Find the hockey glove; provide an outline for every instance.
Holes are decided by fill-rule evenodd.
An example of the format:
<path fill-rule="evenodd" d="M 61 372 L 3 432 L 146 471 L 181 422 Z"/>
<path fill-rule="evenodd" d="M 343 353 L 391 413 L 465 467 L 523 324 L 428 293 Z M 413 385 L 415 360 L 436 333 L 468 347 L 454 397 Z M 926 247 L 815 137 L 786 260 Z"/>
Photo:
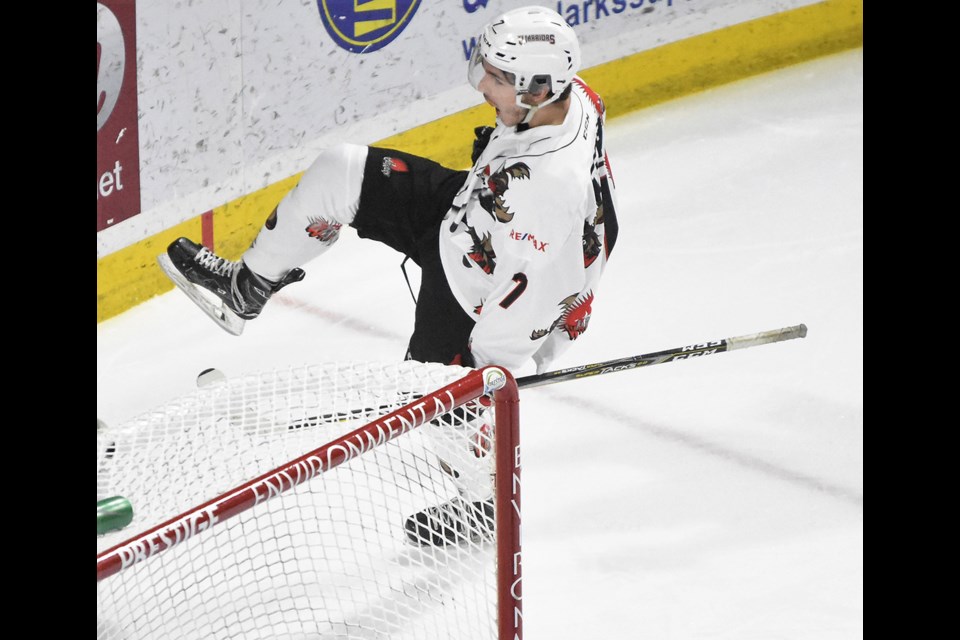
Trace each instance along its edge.
<path fill-rule="evenodd" d="M 468 350 L 457 354 L 449 364 L 452 365 L 457 365 L 470 368 L 475 368 L 476 364 L 471 352 Z"/>
<path fill-rule="evenodd" d="M 473 148 L 471 156 L 471 161 L 475 164 L 477 160 L 487 145 L 494 128 L 487 126 L 475 127 L 475 139 L 473 143 Z"/>

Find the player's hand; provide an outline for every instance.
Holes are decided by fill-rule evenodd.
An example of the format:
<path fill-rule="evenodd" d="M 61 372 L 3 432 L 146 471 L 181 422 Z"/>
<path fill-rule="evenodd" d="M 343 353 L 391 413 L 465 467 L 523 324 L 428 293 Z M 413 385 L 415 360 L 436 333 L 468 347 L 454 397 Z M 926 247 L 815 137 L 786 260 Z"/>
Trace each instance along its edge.
<path fill-rule="evenodd" d="M 494 127 L 485 126 L 475 127 L 475 139 L 473 143 L 473 148 L 471 156 L 471 161 L 475 163 L 487 145 L 491 135 L 494 130 Z"/>
<path fill-rule="evenodd" d="M 476 368 L 476 364 L 471 352 L 468 349 L 456 355 L 449 364 L 452 365 L 457 365 L 470 368 Z"/>

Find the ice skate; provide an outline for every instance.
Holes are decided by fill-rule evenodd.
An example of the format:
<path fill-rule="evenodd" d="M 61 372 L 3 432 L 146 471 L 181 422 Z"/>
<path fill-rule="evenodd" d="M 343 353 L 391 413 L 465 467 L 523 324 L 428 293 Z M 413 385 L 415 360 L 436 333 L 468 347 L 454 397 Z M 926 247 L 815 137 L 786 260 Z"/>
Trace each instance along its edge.
<path fill-rule="evenodd" d="M 246 320 L 256 318 L 271 295 L 290 283 L 302 280 L 304 273 L 300 268 L 292 269 L 280 282 L 271 282 L 252 272 L 241 260 L 235 262 L 219 257 L 208 249 L 182 237 L 171 243 L 166 252 L 158 257 L 158 262 L 165 273 L 186 295 L 220 326 L 233 335 L 240 335 Z"/>
<path fill-rule="evenodd" d="M 442 546 L 469 541 L 475 543 L 493 540 L 495 525 L 493 499 L 469 503 L 458 497 L 440 505 L 430 507 L 408 517 L 405 523 L 405 530 L 410 542 L 422 546 Z"/>

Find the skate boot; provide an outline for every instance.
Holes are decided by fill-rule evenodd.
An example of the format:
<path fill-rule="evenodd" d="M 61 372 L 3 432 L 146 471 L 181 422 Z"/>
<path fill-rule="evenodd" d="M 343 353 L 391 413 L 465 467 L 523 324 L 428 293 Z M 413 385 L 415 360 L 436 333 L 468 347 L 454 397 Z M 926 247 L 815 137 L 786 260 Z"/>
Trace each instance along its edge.
<path fill-rule="evenodd" d="M 246 320 L 256 318 L 271 295 L 290 283 L 302 280 L 304 273 L 300 268 L 292 269 L 280 282 L 271 282 L 252 272 L 241 260 L 235 262 L 219 257 L 208 249 L 181 236 L 169 246 L 166 253 L 158 257 L 159 264 L 169 278 L 196 304 L 219 325 L 230 333 L 240 335 Z"/>
<path fill-rule="evenodd" d="M 408 517 L 405 523 L 405 530 L 410 542 L 422 546 L 442 546 L 450 544 L 457 544 L 467 541 L 475 543 L 493 540 L 495 528 L 493 498 L 483 501 L 467 502 L 457 497 L 438 506 L 429 507 Z"/>

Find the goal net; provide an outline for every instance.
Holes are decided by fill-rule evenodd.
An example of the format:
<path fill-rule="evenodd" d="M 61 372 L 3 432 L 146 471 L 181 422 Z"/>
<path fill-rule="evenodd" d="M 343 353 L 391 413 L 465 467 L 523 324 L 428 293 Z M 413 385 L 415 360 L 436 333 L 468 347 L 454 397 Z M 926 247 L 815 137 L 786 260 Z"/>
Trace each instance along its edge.
<path fill-rule="evenodd" d="M 97 430 L 97 500 L 122 495 L 132 503 L 134 520 L 124 529 L 98 536 L 97 638 L 203 638 L 382 639 L 521 638 L 520 477 L 517 388 L 512 376 L 493 366 L 477 370 L 411 362 L 395 363 L 339 363 L 257 373 L 211 384 L 126 423 Z"/>

